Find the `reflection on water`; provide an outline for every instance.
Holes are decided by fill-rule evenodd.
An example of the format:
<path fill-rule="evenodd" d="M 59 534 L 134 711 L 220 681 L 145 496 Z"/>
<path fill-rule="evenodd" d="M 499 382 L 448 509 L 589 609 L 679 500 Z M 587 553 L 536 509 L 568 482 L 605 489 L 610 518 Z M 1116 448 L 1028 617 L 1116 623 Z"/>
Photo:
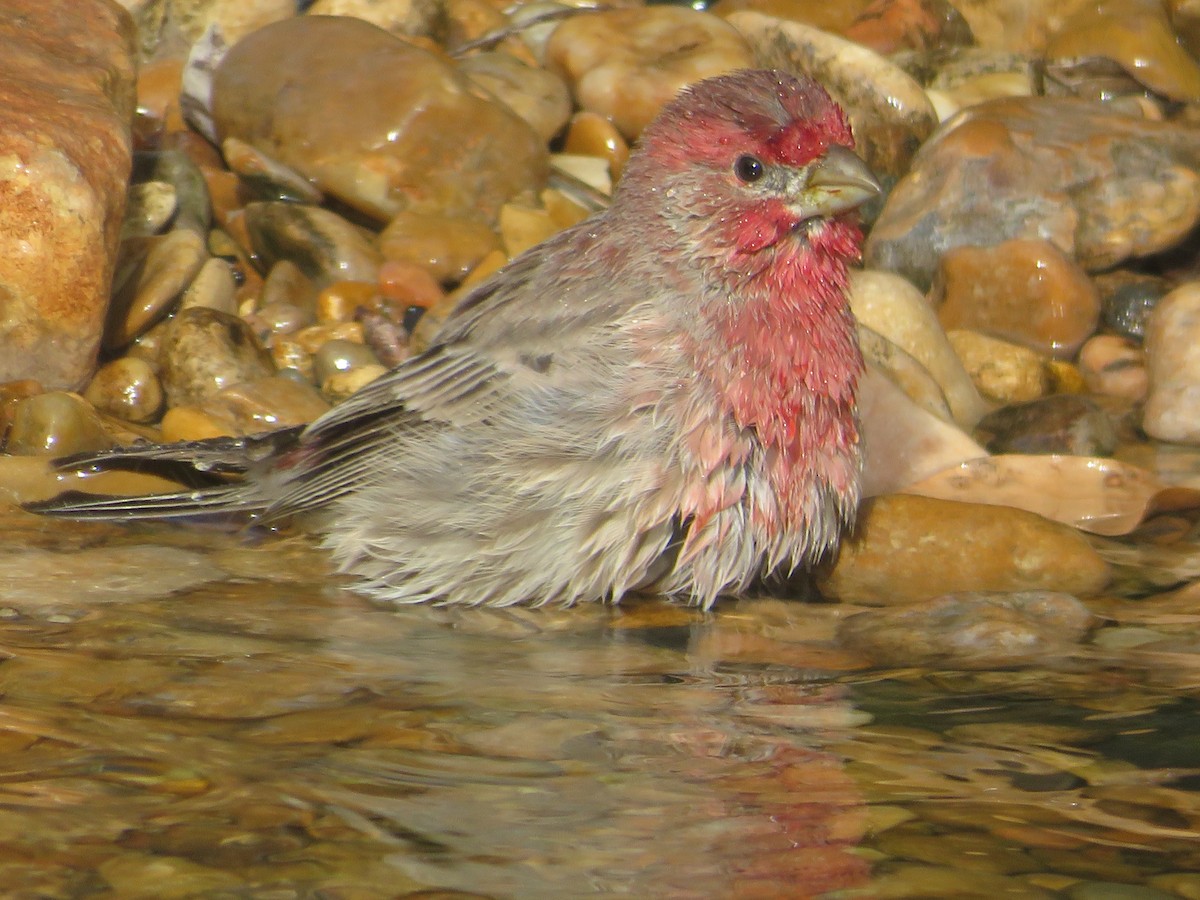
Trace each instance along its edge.
<path fill-rule="evenodd" d="M 15 513 L 6 518 L 5 581 L 0 596 L 0 885 L 13 897 L 393 897 L 436 889 L 505 897 L 1055 897 L 1200 897 L 1200 726 L 1196 718 L 1200 649 L 1190 612 L 1148 601 L 1113 639 L 1039 668 L 1005 672 L 877 671 L 832 641 L 843 608 L 768 599 L 725 604 L 709 615 L 650 601 L 609 610 L 381 610 L 344 591 L 302 539 L 268 539 L 252 545 L 232 536 L 164 527 L 132 529 L 52 523 Z"/>

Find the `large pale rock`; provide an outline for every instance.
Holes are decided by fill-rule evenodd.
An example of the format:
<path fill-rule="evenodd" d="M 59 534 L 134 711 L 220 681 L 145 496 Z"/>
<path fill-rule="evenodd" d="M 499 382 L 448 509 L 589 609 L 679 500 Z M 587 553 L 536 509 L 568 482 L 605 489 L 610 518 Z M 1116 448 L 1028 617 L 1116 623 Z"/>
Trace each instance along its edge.
<path fill-rule="evenodd" d="M 543 187 L 548 169 L 547 149 L 529 125 L 443 60 L 364 21 L 348 17 L 303 16 L 268 25 L 237 43 L 220 62 L 213 84 L 212 113 L 220 138 L 237 137 L 313 180 L 320 189 L 367 214 L 384 221 L 405 210 L 434 215 L 476 215 L 491 220 L 510 197 Z"/>
<path fill-rule="evenodd" d="M 1200 444 L 1200 281 L 1192 281 L 1178 287 L 1159 302 L 1150 318 L 1146 335 L 1149 387 L 1142 428 L 1151 436 L 1161 440 Z"/>
<path fill-rule="evenodd" d="M 130 169 L 130 126 L 134 105 L 133 25 L 128 15 L 110 0 L 7 0 L 0 18 L 0 382 L 33 377 L 49 388 L 76 388 L 85 384 L 95 366 Z"/>

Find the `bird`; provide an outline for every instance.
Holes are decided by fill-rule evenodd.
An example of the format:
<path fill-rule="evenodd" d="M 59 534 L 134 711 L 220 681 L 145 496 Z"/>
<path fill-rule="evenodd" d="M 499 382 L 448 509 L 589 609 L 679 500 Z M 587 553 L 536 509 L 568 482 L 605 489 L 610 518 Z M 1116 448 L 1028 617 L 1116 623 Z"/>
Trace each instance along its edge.
<path fill-rule="evenodd" d="M 28 506 L 42 514 L 87 519 L 240 517 L 265 524 L 292 521 L 315 531 L 355 590 L 377 601 L 495 606 L 617 602 L 630 593 L 653 593 L 707 609 L 721 596 L 741 596 L 762 575 L 810 567 L 835 549 L 859 507 L 862 454 L 855 396 L 864 365 L 848 303 L 848 267 L 860 258 L 862 232 L 856 208 L 880 193 L 879 183 L 857 154 L 847 115 L 816 80 L 776 70 L 741 70 L 696 82 L 679 93 L 643 132 L 606 209 L 521 254 L 463 296 L 428 349 L 402 362 L 309 425 L 267 435 L 121 448 L 60 460 L 67 469 L 160 465 L 240 478 L 141 498 L 69 494 Z"/>

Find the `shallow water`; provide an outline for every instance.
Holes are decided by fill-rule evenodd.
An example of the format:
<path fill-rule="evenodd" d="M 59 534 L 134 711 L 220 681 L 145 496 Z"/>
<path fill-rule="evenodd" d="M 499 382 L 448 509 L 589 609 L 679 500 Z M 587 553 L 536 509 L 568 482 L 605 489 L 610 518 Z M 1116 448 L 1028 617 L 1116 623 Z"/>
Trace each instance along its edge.
<path fill-rule="evenodd" d="M 1200 642 L 1190 597 L 1099 603 L 1110 624 L 1074 657 L 1014 671 L 878 670 L 832 641 L 845 607 L 771 599 L 725 603 L 709 614 L 656 602 L 565 610 L 381 609 L 347 592 L 303 538 L 245 538 L 163 526 L 135 528 L 66 524 L 12 512 L 5 517 L 0 619 L 0 879 L 4 897 L 189 897 L 318 898 L 451 897 L 455 891 L 498 897 L 1200 897 Z M 1187 542 L 1165 548 L 1128 546 L 1127 592 L 1180 580 L 1196 554 Z"/>

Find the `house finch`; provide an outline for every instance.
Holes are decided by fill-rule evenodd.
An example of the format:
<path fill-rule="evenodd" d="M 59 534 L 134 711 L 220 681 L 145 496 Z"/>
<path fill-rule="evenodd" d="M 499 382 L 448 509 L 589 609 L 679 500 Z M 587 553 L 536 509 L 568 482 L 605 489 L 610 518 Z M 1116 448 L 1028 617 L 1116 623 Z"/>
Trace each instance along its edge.
<path fill-rule="evenodd" d="M 248 513 L 268 521 L 301 514 L 320 532 L 341 569 L 358 577 L 358 590 L 384 601 L 509 605 L 619 599 L 630 590 L 652 590 L 708 607 L 721 593 L 737 593 L 763 571 L 807 565 L 833 547 L 856 511 L 861 463 L 854 394 L 862 363 L 847 302 L 847 262 L 858 258 L 862 233 L 846 213 L 877 193 L 878 186 L 852 148 L 852 135 L 843 112 L 817 83 L 775 71 L 743 71 L 697 83 L 680 94 L 645 131 L 607 210 L 530 250 L 465 296 L 429 350 L 406 361 L 300 432 L 256 438 L 128 448 L 69 461 L 72 466 L 184 461 L 204 471 L 245 467 L 241 481 L 146 498 L 63 497 L 35 507 L 43 513 L 109 519 Z"/>

